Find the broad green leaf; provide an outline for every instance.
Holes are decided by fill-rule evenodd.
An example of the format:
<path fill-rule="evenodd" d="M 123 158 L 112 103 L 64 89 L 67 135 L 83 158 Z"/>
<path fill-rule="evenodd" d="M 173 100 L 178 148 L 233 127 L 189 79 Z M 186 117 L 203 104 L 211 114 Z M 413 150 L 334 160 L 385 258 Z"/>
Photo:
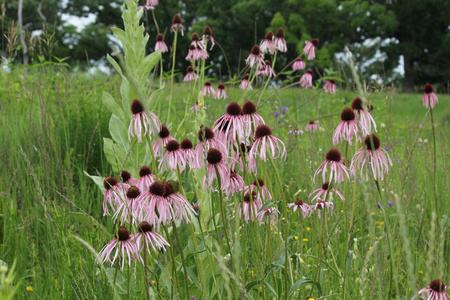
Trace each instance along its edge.
<path fill-rule="evenodd" d="M 104 106 L 106 106 L 111 113 L 114 114 L 120 119 L 124 121 L 124 115 L 123 110 L 120 106 L 113 98 L 111 95 L 105 92 L 103 92 L 102 97 L 102 102 Z"/>
<path fill-rule="evenodd" d="M 105 193 L 105 189 L 103 184 L 104 182 L 104 178 L 99 176 L 93 176 L 89 174 L 85 171 L 83 171 L 85 175 L 91 178 L 98 187 L 99 187 L 103 194 Z"/>
<path fill-rule="evenodd" d="M 289 291 L 288 296 L 290 296 L 303 284 L 308 283 L 312 283 L 316 285 L 318 289 L 320 294 L 322 294 L 322 292 L 321 288 L 320 283 L 315 281 L 311 279 L 303 279 L 299 280 L 292 285 Z"/>
<path fill-rule="evenodd" d="M 113 65 L 114 69 L 122 76 L 123 76 L 122 70 L 119 64 L 108 54 L 107 53 L 107 58 L 109 62 Z"/>
<path fill-rule="evenodd" d="M 116 144 L 115 145 L 114 141 L 108 138 L 103 138 L 104 144 L 104 152 L 106 157 L 108 161 L 112 166 L 115 172 L 119 171 L 122 167 L 124 162 L 127 155 L 127 152 L 122 148 Z"/>
<path fill-rule="evenodd" d="M 128 138 L 128 131 L 123 122 L 114 114 L 112 114 L 109 124 L 109 131 L 114 141 L 124 149 L 130 148 L 130 144 Z"/>

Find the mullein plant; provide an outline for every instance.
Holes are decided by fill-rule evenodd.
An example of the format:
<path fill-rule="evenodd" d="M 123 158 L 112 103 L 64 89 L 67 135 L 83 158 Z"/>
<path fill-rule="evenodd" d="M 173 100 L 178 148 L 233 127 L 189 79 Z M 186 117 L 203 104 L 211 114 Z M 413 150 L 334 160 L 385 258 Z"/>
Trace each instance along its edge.
<path fill-rule="evenodd" d="M 279 167 L 289 154 L 283 142 L 277 135 L 278 127 L 273 131 L 258 112 L 257 107 L 270 81 L 277 76 L 274 70 L 277 56 L 287 51 L 284 29 L 279 28 L 274 35 L 270 30 L 260 44 L 253 47 L 246 61 L 248 70 L 239 85 L 241 96 L 227 95 L 225 83 L 219 83 L 215 91 L 211 81 L 205 79 L 205 63 L 209 56 L 207 43 L 215 44 L 211 28 L 206 26 L 201 37 L 196 33 L 191 34 L 191 44 L 182 56 L 191 63 L 183 80 L 189 81 L 189 95 L 198 95 L 195 104 L 185 102 L 191 109 L 198 141 L 192 141 L 175 129 L 179 120 L 171 119 L 174 72 L 177 38 L 179 33 L 183 36 L 184 28 L 180 15 L 174 15 L 171 31 L 174 35 L 172 50 L 172 72 L 167 120 L 155 112 L 162 97 L 162 89 L 152 90 L 147 81 L 151 71 L 167 50 L 162 34 L 157 34 L 154 54 L 146 55 L 144 50 L 149 38 L 139 21 L 144 9 L 138 10 L 136 1 L 125 0 L 123 17 L 126 30 L 112 29 L 124 46 L 125 54 L 121 66 L 109 56 L 108 58 L 122 79 L 120 102 L 105 92 L 103 101 L 112 114 L 110 124 L 111 139 L 104 139 L 105 154 L 119 178 L 90 176 L 104 190 L 103 213 L 114 221 L 113 239 L 102 248 L 97 258 L 97 263 L 107 263 L 115 268 L 115 273 L 126 268 L 143 270 L 146 294 L 149 300 L 151 276 L 164 283 L 157 293 L 176 293 L 171 297 L 179 299 L 191 299 L 192 291 L 202 290 L 201 294 L 205 300 L 219 292 L 223 298 L 249 297 L 270 298 L 264 289 L 252 295 L 247 270 L 251 265 L 257 268 L 261 279 L 259 284 L 281 284 L 277 289 L 279 298 L 289 299 L 296 290 L 291 284 L 295 277 L 290 260 L 292 249 L 289 233 L 293 214 L 301 219 L 315 218 L 321 222 L 317 271 L 316 277 L 309 279 L 313 286 L 311 296 L 321 280 L 319 274 L 327 243 L 325 236 L 326 224 L 332 218 L 335 200 L 348 202 L 347 194 L 339 192 L 341 184 L 347 184 L 352 176 L 379 182 L 386 178 L 392 163 L 379 138 L 371 132 L 377 128 L 368 105 L 356 99 L 341 114 L 341 121 L 332 138 L 334 146 L 345 142 L 345 147 L 362 142 L 364 146 L 354 153 L 352 161 L 346 149 L 343 157 L 338 149 L 333 148 L 325 154 L 325 160 L 312 176 L 313 185 L 319 179 L 320 187 L 311 191 L 309 197 L 312 204 L 291 198 L 286 182 L 280 176 Z M 315 50 L 319 44 L 318 38 L 307 42 L 303 52 L 292 64 L 293 71 L 305 69 L 315 57 Z M 207 124 L 205 115 L 212 100 L 228 104 L 223 114 L 214 122 Z M 311 88 L 313 84 L 312 69 L 308 69 L 298 83 L 303 87 Z M 312 119 L 304 128 L 310 135 L 317 134 L 320 122 Z M 267 262 L 264 248 L 270 249 L 276 237 L 282 246 L 268 254 L 272 258 Z M 324 86 L 324 91 L 334 93 L 337 87 L 331 79 Z M 216 247 L 232 260 L 226 264 L 217 256 Z M 215 292 L 208 289 L 205 272 L 210 272 Z M 192 253 L 198 265 L 194 268 L 189 267 L 187 253 Z M 258 94 L 255 102 L 247 100 L 246 93 L 251 89 Z M 261 90 L 252 86 L 258 75 L 262 75 Z M 211 270 L 200 268 L 201 261 L 209 261 Z M 270 235 L 270 227 L 280 228 L 281 234 Z M 224 280 L 215 278 L 218 270 L 223 271 Z M 431 93 L 428 88 L 428 105 L 432 108 Z M 275 175 L 276 183 L 271 182 L 269 174 Z M 146 1 L 149 7 L 158 2 Z M 264 239 L 260 238 L 260 232 L 265 232 Z M 271 273 L 266 278 L 264 269 Z M 218 203 L 220 212 L 214 210 Z M 279 283 L 279 273 L 284 277 Z"/>

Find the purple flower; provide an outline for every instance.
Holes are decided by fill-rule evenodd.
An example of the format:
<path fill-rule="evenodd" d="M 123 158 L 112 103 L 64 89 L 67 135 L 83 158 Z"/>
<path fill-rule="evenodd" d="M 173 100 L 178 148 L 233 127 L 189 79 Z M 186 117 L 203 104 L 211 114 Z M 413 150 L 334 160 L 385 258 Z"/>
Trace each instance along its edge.
<path fill-rule="evenodd" d="M 389 201 L 389 203 L 387 205 L 388 208 L 391 208 L 393 204 L 393 201 Z"/>
<path fill-rule="evenodd" d="M 274 115 L 276 119 L 277 118 L 278 118 L 280 114 L 278 111 L 277 112 L 276 111 Z"/>
<path fill-rule="evenodd" d="M 402 161 L 402 159 L 398 158 L 396 159 L 398 163 L 401 163 Z"/>
<path fill-rule="evenodd" d="M 379 209 L 383 208 L 381 206 L 381 204 L 378 200 L 377 207 Z"/>
<path fill-rule="evenodd" d="M 390 151 L 390 149 L 387 145 L 382 148 L 386 151 Z"/>
<path fill-rule="evenodd" d="M 285 115 L 285 114 L 288 109 L 288 107 L 287 106 L 283 106 L 281 109 L 282 114 Z"/>

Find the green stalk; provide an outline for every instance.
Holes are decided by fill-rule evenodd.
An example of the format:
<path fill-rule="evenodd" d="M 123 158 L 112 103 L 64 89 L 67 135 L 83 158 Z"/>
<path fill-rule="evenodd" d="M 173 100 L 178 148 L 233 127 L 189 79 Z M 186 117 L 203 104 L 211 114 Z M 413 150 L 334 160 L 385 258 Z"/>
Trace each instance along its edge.
<path fill-rule="evenodd" d="M 187 271 L 185 259 L 183 249 L 181 245 L 181 244 L 177 230 L 177 228 L 175 222 L 173 222 L 172 225 L 176 241 L 180 250 L 180 254 L 182 262 L 183 269 L 185 277 L 186 299 L 190 300 L 189 295 L 189 288 L 188 284 L 189 284 Z"/>
<path fill-rule="evenodd" d="M 176 59 L 176 51 L 177 41 L 178 31 L 178 27 L 176 27 L 175 34 L 174 43 L 173 58 L 172 62 L 171 79 L 171 86 L 169 98 L 169 105 L 167 119 L 166 121 L 169 122 L 170 120 L 170 115 L 172 104 L 173 87 L 174 77 L 174 71 Z"/>
<path fill-rule="evenodd" d="M 223 206 L 223 197 L 221 187 L 222 189 L 221 182 L 221 178 L 217 167 L 215 164 L 215 169 L 218 182 L 219 197 L 219 201 L 221 213 L 222 222 L 223 222 L 225 236 L 230 255 L 231 261 L 233 261 L 232 250 L 229 239 L 228 234 L 227 223 L 225 217 L 225 212 Z"/>
<path fill-rule="evenodd" d="M 144 266 L 145 280 L 145 284 L 146 296 L 147 300 L 149 300 L 150 299 L 149 294 L 148 278 L 147 263 L 147 245 L 148 244 L 144 243 Z"/>
<path fill-rule="evenodd" d="M 435 130 L 433 114 L 433 110 L 430 106 L 430 113 L 432 126 L 433 142 L 433 153 L 434 151 L 433 160 L 433 185 L 435 200 L 435 209 L 438 210 L 438 203 L 436 185 L 436 168 L 437 164 L 436 159 L 437 161 L 436 146 L 436 141 Z"/>
<path fill-rule="evenodd" d="M 264 86 L 262 92 L 261 90 L 260 96 L 257 101 L 256 105 L 258 106 L 259 102 L 260 102 L 265 90 L 266 89 L 268 85 L 271 80 L 271 79 L 272 78 L 268 77 L 266 82 Z M 274 55 L 274 58 L 272 64 L 272 69 L 274 68 L 277 56 L 278 51 L 276 51 Z"/>
<path fill-rule="evenodd" d="M 180 296 L 181 299 L 182 295 L 180 284 L 176 267 L 175 255 L 174 257 L 173 247 L 169 247 L 169 252 L 171 257 L 172 263 L 172 270 L 175 275 L 176 287 L 178 292 Z M 161 224 L 161 226 L 163 229 L 167 237 L 168 240 L 169 238 L 169 234 L 167 229 L 165 225 Z"/>

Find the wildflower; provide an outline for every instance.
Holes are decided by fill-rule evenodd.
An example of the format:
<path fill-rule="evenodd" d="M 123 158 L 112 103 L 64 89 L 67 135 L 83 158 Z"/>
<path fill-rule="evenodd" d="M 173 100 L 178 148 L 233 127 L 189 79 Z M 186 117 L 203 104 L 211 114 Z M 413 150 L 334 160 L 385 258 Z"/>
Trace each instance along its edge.
<path fill-rule="evenodd" d="M 265 185 L 263 179 L 259 178 L 256 178 L 258 179 L 254 181 L 252 185 L 250 185 L 250 190 L 260 189 L 260 194 L 259 194 L 264 201 L 268 201 L 272 199 L 272 197 L 269 191 Z M 259 189 L 258 187 L 259 185 Z"/>
<path fill-rule="evenodd" d="M 315 38 L 310 41 L 306 41 L 306 44 L 303 50 L 303 51 L 308 58 L 308 60 L 311 60 L 315 58 L 315 49 L 318 45 L 319 43 L 319 39 Z"/>
<path fill-rule="evenodd" d="M 448 286 L 444 284 L 444 282 L 438 279 L 434 279 L 430 284 L 430 285 L 418 291 L 422 298 L 426 298 L 428 300 L 446 300 L 450 297 L 446 291 L 447 287 Z"/>
<path fill-rule="evenodd" d="M 205 48 L 205 46 L 200 40 L 200 38 L 198 34 L 194 32 L 191 37 L 191 45 L 195 46 L 196 48 L 203 49 Z"/>
<path fill-rule="evenodd" d="M 300 85 L 304 88 L 311 88 L 312 86 L 312 77 L 313 73 L 312 69 L 308 69 L 305 74 L 304 73 L 300 80 Z"/>
<path fill-rule="evenodd" d="M 203 88 L 202 92 L 203 96 L 210 95 L 214 95 L 215 92 L 210 81 L 206 81 Z"/>
<path fill-rule="evenodd" d="M 292 68 L 295 72 L 295 70 L 300 70 L 305 69 L 306 65 L 304 61 L 300 58 L 297 58 L 294 63 L 293 62 Z"/>
<path fill-rule="evenodd" d="M 280 213 L 278 209 L 271 207 L 257 213 L 257 219 L 259 220 L 259 224 L 261 227 L 264 218 L 266 218 L 265 222 L 266 224 L 270 223 L 273 226 L 275 226 L 275 224 L 278 219 L 278 217 Z"/>
<path fill-rule="evenodd" d="M 287 52 L 287 48 L 285 38 L 284 40 L 285 34 L 284 29 L 280 27 L 276 32 L 275 34 L 274 43 L 276 47 L 276 49 L 280 51 L 281 52 Z"/>
<path fill-rule="evenodd" d="M 212 34 L 212 30 L 210 26 L 205 26 L 203 31 L 202 42 L 205 46 L 208 40 L 211 41 L 212 44 L 210 50 L 212 50 L 215 44 L 214 38 L 213 38 Z"/>
<path fill-rule="evenodd" d="M 168 224 L 172 219 L 172 209 L 169 202 L 164 198 L 166 192 L 166 188 L 165 184 L 161 181 L 156 181 L 152 183 L 147 191 L 141 193 L 138 199 L 138 202 L 140 205 L 139 209 L 144 216 L 140 220 L 145 220 L 154 226 L 161 224 Z"/>
<path fill-rule="evenodd" d="M 327 93 L 331 93 L 335 94 L 336 92 L 336 86 L 335 81 L 334 79 L 330 79 L 324 86 L 323 88 Z"/>
<path fill-rule="evenodd" d="M 214 95 L 214 98 L 217 99 L 222 99 L 220 98 L 227 99 L 228 97 L 228 96 L 225 90 L 225 85 L 222 83 L 220 83 Z"/>
<path fill-rule="evenodd" d="M 193 45 L 190 45 L 188 49 L 188 53 L 185 59 L 189 61 L 193 60 L 197 61 L 198 60 L 200 56 L 200 52 L 199 52 L 198 48 Z"/>
<path fill-rule="evenodd" d="M 132 242 L 129 231 L 123 226 L 119 228 L 115 238 L 103 247 L 101 251 L 100 251 L 96 260 L 97 263 L 103 263 L 107 261 L 111 263 L 111 267 L 119 256 L 119 254 L 122 258 L 121 269 L 122 271 L 125 264 L 125 260 L 128 259 L 128 265 L 131 266 L 131 260 L 134 259 L 141 260 L 137 250 L 136 245 Z M 114 258 L 111 261 L 111 256 Z"/>
<path fill-rule="evenodd" d="M 380 201 L 378 201 L 377 206 L 378 209 L 381 209 L 382 207 Z"/>
<path fill-rule="evenodd" d="M 334 192 L 340 197 L 343 202 L 345 199 L 343 195 L 333 187 L 331 187 L 331 189 L 330 193 L 327 198 L 327 194 L 330 189 L 330 187 L 329 182 L 324 182 L 321 187 L 321 188 L 315 190 L 308 196 L 310 197 L 315 193 L 317 194 L 310 200 L 313 201 L 318 200 L 322 197 L 323 200 L 327 199 L 330 201 L 332 201 L 333 193 Z M 323 194 L 323 198 L 322 196 Z"/>
<path fill-rule="evenodd" d="M 175 14 L 173 17 L 172 21 L 172 25 L 170 31 L 172 32 L 176 32 L 180 31 L 182 36 L 184 36 L 184 27 L 182 24 L 182 20 L 179 14 Z"/>
<path fill-rule="evenodd" d="M 330 166 L 330 176 L 328 182 L 333 182 L 333 178 L 335 183 L 339 183 L 344 181 L 345 177 L 349 178 L 348 169 L 341 161 L 342 156 L 338 150 L 333 148 L 326 153 L 326 159 L 319 167 L 314 174 L 313 183 L 315 183 L 315 179 L 316 175 L 322 172 L 322 181 L 326 183 L 326 176 L 327 166 Z"/>
<path fill-rule="evenodd" d="M 244 75 L 243 79 L 239 86 L 241 90 L 244 90 L 245 92 L 246 89 L 251 90 L 253 89 L 250 82 L 249 81 L 249 74 L 245 74 L 247 75 Z"/>
<path fill-rule="evenodd" d="M 161 125 L 159 133 L 159 139 L 153 141 L 152 144 L 154 151 L 155 158 L 157 157 L 161 157 L 163 154 L 164 149 L 169 141 L 174 140 L 174 139 L 171 135 L 170 137 L 170 132 L 168 128 L 164 125 Z"/>
<path fill-rule="evenodd" d="M 247 172 L 256 174 L 257 170 L 256 161 L 253 156 L 250 156 L 249 153 L 251 149 L 251 146 L 246 145 L 243 143 L 241 143 L 240 147 L 237 152 L 234 158 L 232 159 L 231 166 L 234 170 L 236 163 L 241 171 L 245 171 L 244 164 L 244 160 L 246 163 Z"/>
<path fill-rule="evenodd" d="M 255 219 L 255 215 L 259 210 L 262 206 L 261 200 L 257 197 L 256 192 L 247 193 L 244 196 L 243 202 L 239 204 L 238 211 L 239 209 L 239 218 L 242 218 L 242 214 L 243 214 L 245 222 L 252 221 L 256 220 Z"/>
<path fill-rule="evenodd" d="M 244 139 L 244 125 L 242 117 L 242 109 L 237 102 L 232 102 L 227 106 L 226 113 L 220 117 L 215 121 L 213 131 L 218 135 L 219 139 L 225 144 L 233 145 L 236 140 L 243 141 Z M 218 134 L 221 130 L 220 135 Z"/>
<path fill-rule="evenodd" d="M 285 159 L 287 154 L 284 143 L 279 139 L 273 136 L 272 137 L 272 132 L 269 126 L 265 125 L 260 125 L 256 128 L 255 135 L 255 141 L 248 155 L 253 157 L 253 156 L 258 153 L 262 161 L 267 161 L 267 154 L 271 155 L 271 157 L 275 159 L 275 158 L 280 157 L 281 159 Z"/>
<path fill-rule="evenodd" d="M 131 186 L 126 193 L 126 198 L 117 205 L 117 209 L 112 217 L 115 223 L 118 217 L 120 220 L 120 224 L 130 223 L 129 217 L 132 216 L 132 223 L 134 224 L 139 216 L 140 211 L 139 208 L 139 204 L 136 200 L 140 194 L 139 189 L 135 186 Z"/>
<path fill-rule="evenodd" d="M 288 109 L 288 107 L 287 106 L 283 106 L 281 109 L 281 113 L 284 115 L 285 115 Z"/>
<path fill-rule="evenodd" d="M 277 111 L 277 112 L 274 113 L 274 117 L 277 118 L 278 118 L 280 114 L 281 113 Z"/>
<path fill-rule="evenodd" d="M 149 111 L 144 111 L 144 108 L 142 104 L 138 99 L 134 99 L 131 105 L 131 110 L 133 114 L 129 127 L 128 132 L 129 141 L 131 142 L 131 138 L 135 136 L 137 137 L 139 143 L 143 142 L 142 141 L 142 137 L 148 134 L 152 134 L 157 132 L 160 125 L 160 122 L 158 118 L 153 112 Z"/>
<path fill-rule="evenodd" d="M 166 145 L 166 151 L 163 157 L 159 160 L 160 164 L 159 165 L 159 169 L 162 170 L 162 166 L 164 166 L 166 170 L 171 170 L 176 171 L 179 167 L 180 173 L 184 170 L 186 165 L 186 161 L 184 157 L 184 153 L 180 148 L 180 144 L 175 140 L 170 140 Z"/>
<path fill-rule="evenodd" d="M 164 53 L 168 52 L 168 48 L 164 41 L 164 37 L 163 35 L 159 33 L 156 37 L 155 51 L 161 51 L 161 53 Z"/>
<path fill-rule="evenodd" d="M 155 175 L 151 173 L 151 169 L 150 168 L 146 166 L 142 166 L 139 171 L 139 174 L 140 178 L 136 184 L 140 191 L 148 191 L 150 185 L 154 182 L 156 177 Z"/>
<path fill-rule="evenodd" d="M 320 128 L 319 121 L 310 120 L 308 124 L 306 125 L 305 130 L 307 132 L 314 132 Z"/>
<path fill-rule="evenodd" d="M 434 108 L 438 101 L 438 99 L 436 95 L 433 90 L 433 86 L 431 84 L 427 83 L 424 88 L 423 103 L 423 105 L 427 108 Z"/>
<path fill-rule="evenodd" d="M 271 66 L 271 62 L 269 60 L 265 60 L 264 63 L 264 64 L 257 73 L 257 75 L 262 75 L 271 78 L 271 77 L 275 77 L 276 75 L 274 71 Z"/>
<path fill-rule="evenodd" d="M 184 158 L 186 162 L 190 167 L 191 169 L 195 169 L 197 168 L 196 159 L 196 154 L 194 149 L 193 148 L 193 144 L 190 140 L 186 138 L 181 142 L 180 146 L 183 153 Z"/>
<path fill-rule="evenodd" d="M 142 9 L 144 8 L 148 10 L 152 10 L 155 9 L 155 6 L 158 5 L 159 0 L 147 0 L 145 5 L 143 6 L 138 6 L 138 9 Z"/>
<path fill-rule="evenodd" d="M 103 184 L 106 191 L 104 195 L 103 207 L 104 215 L 110 215 L 108 208 L 108 203 L 115 213 L 116 208 L 126 197 L 126 191 L 130 186 L 125 183 L 119 183 L 116 178 L 112 177 L 106 177 Z"/>
<path fill-rule="evenodd" d="M 300 200 L 296 200 L 296 201 L 287 205 L 288 208 L 292 208 L 293 206 L 293 211 L 296 212 L 298 208 L 299 213 L 300 215 L 300 210 L 302 213 L 304 218 L 308 217 L 312 212 L 311 207 L 311 206 Z"/>
<path fill-rule="evenodd" d="M 352 159 L 351 166 L 352 174 L 355 174 L 357 169 L 361 170 L 361 173 L 365 173 L 366 180 L 369 180 L 369 168 L 372 172 L 375 180 L 383 180 L 388 171 L 389 165 L 393 165 L 391 160 L 387 152 L 382 148 L 380 148 L 380 139 L 375 135 L 374 134 L 366 136 L 364 143 L 365 143 L 365 147 L 360 148 L 354 155 Z"/>
<path fill-rule="evenodd" d="M 229 171 L 225 162 L 223 159 L 223 156 L 220 150 L 212 148 L 208 150 L 206 158 L 208 163 L 207 166 L 207 171 L 204 176 L 203 183 L 203 187 L 206 188 L 206 186 L 213 188 L 213 182 L 214 178 L 220 177 L 221 185 L 220 189 L 225 189 L 229 186 L 230 182 Z"/>
<path fill-rule="evenodd" d="M 341 122 L 337 127 L 333 135 L 333 142 L 335 145 L 339 144 L 341 140 L 345 140 L 352 146 L 352 140 L 355 135 L 358 142 L 362 138 L 357 134 L 360 130 L 360 126 L 365 132 L 366 129 L 356 118 L 355 114 L 352 109 L 347 107 L 342 110 L 340 117 L 341 117 Z"/>
<path fill-rule="evenodd" d="M 170 244 L 159 234 L 153 231 L 153 226 L 148 223 L 148 222 L 144 221 L 139 224 L 138 233 L 134 234 L 132 238 L 136 244 L 138 252 L 142 252 L 145 247 L 150 255 L 151 255 L 150 249 L 152 249 L 155 253 L 161 250 L 165 252 L 166 250 L 165 246 L 170 247 Z"/>
<path fill-rule="evenodd" d="M 201 107 L 198 105 L 198 101 L 196 101 L 196 102 L 190 109 L 190 110 L 192 113 L 199 109 Z"/>
<path fill-rule="evenodd" d="M 257 109 L 255 104 L 254 103 L 250 101 L 246 101 L 242 107 L 243 116 L 242 117 L 244 125 L 244 136 L 250 138 L 254 138 L 255 134 L 255 129 L 260 125 L 264 125 L 265 123 L 264 119 L 257 113 Z"/>
<path fill-rule="evenodd" d="M 331 209 L 331 214 L 333 213 L 334 205 L 332 202 L 318 201 L 312 208 L 313 210 L 317 210 L 318 212 L 318 217 L 321 218 L 321 211 L 326 208 L 327 210 L 327 214 L 328 212 L 329 214 Z"/>
<path fill-rule="evenodd" d="M 236 174 L 234 170 L 230 170 L 230 182 L 229 186 L 225 189 L 225 192 L 228 198 L 231 195 L 233 195 L 238 192 L 243 190 L 245 186 L 245 183 L 243 179 L 240 175 Z"/>
<path fill-rule="evenodd" d="M 258 68 L 262 67 L 264 64 L 263 56 L 260 49 L 258 45 L 256 45 L 252 47 L 251 52 L 248 58 L 245 60 L 247 65 L 251 66 L 249 67 L 251 68 L 255 66 Z"/>
<path fill-rule="evenodd" d="M 204 160 L 206 157 L 206 152 L 211 148 L 217 149 L 227 157 L 227 149 L 225 145 L 220 140 L 216 139 L 213 131 L 210 128 L 206 127 L 200 129 L 198 133 L 199 144 L 196 146 L 195 150 L 197 161 L 197 167 L 201 169 L 204 165 Z"/>
<path fill-rule="evenodd" d="M 310 241 L 306 238 L 303 238 L 302 240 L 303 242 L 307 242 Z"/>
<path fill-rule="evenodd" d="M 377 131 L 377 127 L 375 121 L 371 115 L 369 111 L 369 107 L 366 108 L 368 109 L 364 109 L 364 105 L 362 100 L 358 97 L 356 97 L 352 102 L 351 106 L 359 121 L 366 130 L 367 134 L 369 134 L 372 130 L 371 129 L 372 123 L 375 131 Z"/>
<path fill-rule="evenodd" d="M 121 173 L 122 182 L 127 184 L 131 186 L 136 185 L 138 181 L 138 179 L 132 177 L 130 173 L 128 171 L 124 170 L 122 170 Z"/>
<path fill-rule="evenodd" d="M 172 219 L 187 223 L 192 223 L 191 219 L 197 214 L 192 206 L 186 198 L 179 192 L 179 188 L 177 183 L 172 180 L 167 181 L 169 182 L 164 183 L 165 188 L 165 192 L 164 197 L 169 204 L 172 208 Z"/>
<path fill-rule="evenodd" d="M 389 202 L 386 206 L 389 208 L 391 208 L 393 204 L 393 201 L 389 201 Z"/>
<path fill-rule="evenodd" d="M 187 72 L 183 80 L 185 82 L 196 80 L 198 79 L 198 75 L 197 74 L 196 75 L 192 66 L 188 66 L 187 68 Z"/>
<path fill-rule="evenodd" d="M 275 54 L 276 50 L 276 46 L 273 40 L 274 36 L 274 35 L 272 31 L 268 31 L 265 36 L 265 38 L 261 41 L 260 46 L 260 48 L 261 52 L 266 53 L 268 53 L 272 55 Z"/>
<path fill-rule="evenodd" d="M 305 133 L 301 130 L 297 129 L 292 129 L 294 130 L 289 130 L 288 133 L 290 135 L 302 135 Z"/>
<path fill-rule="evenodd" d="M 27 286 L 26 289 L 28 292 L 32 292 L 33 291 L 33 287 L 29 286 Z"/>

